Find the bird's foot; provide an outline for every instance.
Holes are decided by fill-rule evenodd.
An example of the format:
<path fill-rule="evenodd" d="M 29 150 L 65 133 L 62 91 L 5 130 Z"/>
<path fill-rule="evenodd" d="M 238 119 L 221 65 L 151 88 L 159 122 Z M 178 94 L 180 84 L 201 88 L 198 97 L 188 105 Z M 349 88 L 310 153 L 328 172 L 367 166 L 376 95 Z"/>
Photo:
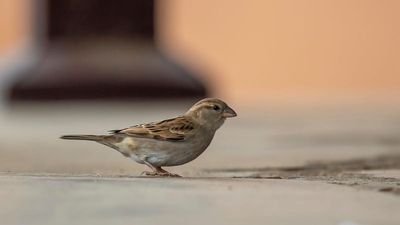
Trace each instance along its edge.
<path fill-rule="evenodd" d="M 161 176 L 177 177 L 183 177 L 181 176 L 180 175 L 167 172 L 168 173 L 162 173 L 165 174 Z"/>
<path fill-rule="evenodd" d="M 146 176 L 161 177 L 181 177 L 180 175 L 171 173 L 165 171 L 161 172 L 157 172 L 151 171 L 153 172 L 145 171 L 140 174 Z"/>

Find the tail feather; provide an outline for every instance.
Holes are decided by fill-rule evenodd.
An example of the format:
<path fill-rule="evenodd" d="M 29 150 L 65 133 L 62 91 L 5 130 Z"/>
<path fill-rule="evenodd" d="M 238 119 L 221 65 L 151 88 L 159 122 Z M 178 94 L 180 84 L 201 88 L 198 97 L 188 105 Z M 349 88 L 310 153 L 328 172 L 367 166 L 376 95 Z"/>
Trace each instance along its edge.
<path fill-rule="evenodd" d="M 103 136 L 99 135 L 65 135 L 60 137 L 61 139 L 72 140 L 82 140 L 97 141 L 101 141 L 103 138 Z"/>
<path fill-rule="evenodd" d="M 127 157 L 130 157 L 130 154 L 120 150 L 119 147 L 114 144 L 116 142 L 120 142 L 120 138 L 115 136 L 116 135 L 65 135 L 60 137 L 61 139 L 72 140 L 82 140 L 95 141 L 99 143 L 107 146 L 112 148 L 116 150 L 122 154 Z"/>

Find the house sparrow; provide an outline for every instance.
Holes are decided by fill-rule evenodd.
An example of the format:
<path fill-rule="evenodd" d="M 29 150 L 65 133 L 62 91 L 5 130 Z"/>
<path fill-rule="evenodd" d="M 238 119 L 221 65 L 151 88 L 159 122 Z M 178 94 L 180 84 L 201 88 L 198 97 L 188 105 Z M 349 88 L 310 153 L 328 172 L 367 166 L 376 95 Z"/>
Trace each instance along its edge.
<path fill-rule="evenodd" d="M 160 167 L 183 165 L 191 161 L 198 157 L 209 145 L 212 140 L 217 129 L 221 127 L 227 117 L 234 117 L 238 114 L 224 102 L 215 98 L 207 98 L 195 103 L 184 115 L 171 119 L 163 120 L 163 121 L 137 125 L 123 129 L 115 130 L 111 130 L 109 135 L 70 135 L 62 136 L 61 139 L 94 141 L 103 144 L 116 150 L 126 157 L 128 157 L 141 164 L 145 164 L 152 169 L 152 172 L 143 171 L 143 174 L 151 176 L 180 176 L 168 172 Z"/>

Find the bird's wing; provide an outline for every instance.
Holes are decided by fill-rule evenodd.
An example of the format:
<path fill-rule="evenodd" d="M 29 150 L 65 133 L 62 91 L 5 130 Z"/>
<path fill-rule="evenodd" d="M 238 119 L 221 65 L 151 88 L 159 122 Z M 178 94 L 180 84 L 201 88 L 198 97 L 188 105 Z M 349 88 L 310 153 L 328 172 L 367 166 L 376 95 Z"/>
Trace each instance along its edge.
<path fill-rule="evenodd" d="M 160 122 L 150 123 L 146 124 L 142 124 L 119 130 L 113 130 L 109 132 L 117 134 L 123 134 L 134 137 L 148 138 L 169 141 L 183 141 L 195 128 L 195 124 L 187 118 L 183 117 L 179 117 L 172 119 L 164 120 Z"/>

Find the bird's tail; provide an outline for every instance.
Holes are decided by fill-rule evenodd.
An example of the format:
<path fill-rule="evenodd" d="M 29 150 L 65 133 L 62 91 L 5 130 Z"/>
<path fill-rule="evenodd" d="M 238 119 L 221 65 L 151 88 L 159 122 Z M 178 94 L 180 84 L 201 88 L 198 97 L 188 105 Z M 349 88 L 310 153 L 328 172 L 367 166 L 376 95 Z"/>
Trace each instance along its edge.
<path fill-rule="evenodd" d="M 120 150 L 119 147 L 114 144 L 114 142 L 118 142 L 119 139 L 117 137 L 116 139 L 114 135 L 65 135 L 60 137 L 61 139 L 72 140 L 83 140 L 94 141 L 112 148 L 116 150 L 122 154 L 127 157 L 130 157 L 130 155 Z"/>
<path fill-rule="evenodd" d="M 103 137 L 105 136 L 99 135 L 65 135 L 60 137 L 61 139 L 72 140 L 84 140 L 95 141 L 99 141 L 103 140 Z"/>

